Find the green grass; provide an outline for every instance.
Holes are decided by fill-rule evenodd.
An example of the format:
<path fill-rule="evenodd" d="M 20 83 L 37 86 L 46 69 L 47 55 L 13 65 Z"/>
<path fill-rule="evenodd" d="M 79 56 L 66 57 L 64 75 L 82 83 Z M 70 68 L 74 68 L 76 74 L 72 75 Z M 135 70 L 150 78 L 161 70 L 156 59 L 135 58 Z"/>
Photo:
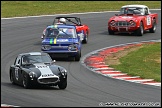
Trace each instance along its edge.
<path fill-rule="evenodd" d="M 143 47 L 135 51 L 129 53 L 125 56 L 119 59 L 121 64 L 117 65 L 110 65 L 110 67 L 112 67 L 123 72 L 129 74 L 127 75 L 140 76 L 142 78 L 155 79 L 155 81 L 161 82 L 161 43 L 157 43 L 153 44 L 143 44 Z"/>
<path fill-rule="evenodd" d="M 107 11 L 118 10 L 122 7 L 120 6 L 131 4 L 142 4 L 146 5 L 151 9 L 161 9 L 161 1 L 1 1 L 1 18 L 8 17 L 13 17 L 30 16 L 41 15 L 62 14 L 71 13 L 90 12 Z"/>

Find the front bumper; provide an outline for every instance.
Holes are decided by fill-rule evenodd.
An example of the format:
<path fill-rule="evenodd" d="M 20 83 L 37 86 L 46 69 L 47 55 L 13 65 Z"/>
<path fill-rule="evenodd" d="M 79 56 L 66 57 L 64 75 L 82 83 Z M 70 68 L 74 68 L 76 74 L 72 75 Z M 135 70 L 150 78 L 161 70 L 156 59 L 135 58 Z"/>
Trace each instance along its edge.
<path fill-rule="evenodd" d="M 135 27 L 125 26 L 121 26 L 123 27 L 119 26 L 111 27 L 109 25 L 108 30 L 110 30 L 115 32 L 124 33 L 129 33 L 134 32 L 140 27 Z"/>
<path fill-rule="evenodd" d="M 78 51 L 42 51 L 46 53 L 47 53 L 52 57 L 63 57 L 67 58 L 68 57 L 74 57 L 80 52 Z"/>
<path fill-rule="evenodd" d="M 40 77 L 38 78 L 34 78 L 32 81 L 30 78 L 30 83 L 33 85 L 56 85 L 61 81 L 67 79 L 67 75 L 64 76 L 66 77 L 62 76 L 48 77 L 44 78 Z"/>

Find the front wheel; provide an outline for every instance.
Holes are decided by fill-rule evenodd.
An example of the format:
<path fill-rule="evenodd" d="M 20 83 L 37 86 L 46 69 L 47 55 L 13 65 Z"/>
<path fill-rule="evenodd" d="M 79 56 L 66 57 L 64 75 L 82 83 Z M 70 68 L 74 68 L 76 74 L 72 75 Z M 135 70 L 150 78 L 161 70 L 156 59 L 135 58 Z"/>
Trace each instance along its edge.
<path fill-rule="evenodd" d="M 143 24 L 144 23 L 140 22 L 140 27 L 138 28 L 136 32 L 137 36 L 143 36 L 144 32 Z"/>
<path fill-rule="evenodd" d="M 81 56 L 81 51 L 80 51 L 76 54 L 75 59 L 75 61 L 79 61 Z"/>
<path fill-rule="evenodd" d="M 108 30 L 109 35 L 114 35 L 114 31 L 113 31 L 109 29 Z"/>
<path fill-rule="evenodd" d="M 67 86 L 67 80 L 59 82 L 58 86 L 60 90 L 61 89 L 65 89 Z"/>
<path fill-rule="evenodd" d="M 30 88 L 31 88 L 31 86 L 28 75 L 24 74 L 23 80 L 22 84 L 23 82 L 23 87 L 27 89 Z"/>

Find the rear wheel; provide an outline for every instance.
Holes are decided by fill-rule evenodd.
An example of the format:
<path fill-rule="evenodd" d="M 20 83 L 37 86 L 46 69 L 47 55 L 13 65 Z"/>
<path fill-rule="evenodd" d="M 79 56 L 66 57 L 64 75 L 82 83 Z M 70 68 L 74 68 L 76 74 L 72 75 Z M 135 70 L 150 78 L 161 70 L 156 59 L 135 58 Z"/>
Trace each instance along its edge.
<path fill-rule="evenodd" d="M 153 28 L 149 29 L 150 33 L 155 33 L 156 29 L 156 20 L 154 18 L 153 22 L 152 27 Z"/>
<path fill-rule="evenodd" d="M 86 30 L 85 39 L 84 37 L 83 43 L 87 43 L 88 41 L 88 32 Z"/>
<path fill-rule="evenodd" d="M 12 84 L 15 84 L 14 79 L 12 72 L 10 72 L 10 80 Z"/>

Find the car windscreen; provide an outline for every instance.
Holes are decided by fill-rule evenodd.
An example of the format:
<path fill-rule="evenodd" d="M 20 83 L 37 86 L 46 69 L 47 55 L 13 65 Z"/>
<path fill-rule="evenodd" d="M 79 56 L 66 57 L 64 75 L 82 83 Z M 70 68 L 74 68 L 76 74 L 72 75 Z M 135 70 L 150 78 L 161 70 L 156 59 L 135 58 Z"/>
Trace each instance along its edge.
<path fill-rule="evenodd" d="M 121 8 L 120 13 L 121 14 L 139 14 L 143 15 L 144 13 L 143 8 L 135 7 L 124 7 L 126 8 Z"/>
<path fill-rule="evenodd" d="M 28 56 L 24 56 L 23 59 L 23 64 L 37 63 L 43 63 L 41 62 L 46 63 L 51 63 L 52 61 L 52 60 L 49 56 L 45 55 L 26 55 Z"/>
<path fill-rule="evenodd" d="M 45 36 L 48 38 L 58 38 L 56 39 L 62 38 L 60 39 L 66 38 L 64 39 L 71 38 L 76 38 L 76 36 L 74 28 L 47 28 L 46 31 Z"/>

